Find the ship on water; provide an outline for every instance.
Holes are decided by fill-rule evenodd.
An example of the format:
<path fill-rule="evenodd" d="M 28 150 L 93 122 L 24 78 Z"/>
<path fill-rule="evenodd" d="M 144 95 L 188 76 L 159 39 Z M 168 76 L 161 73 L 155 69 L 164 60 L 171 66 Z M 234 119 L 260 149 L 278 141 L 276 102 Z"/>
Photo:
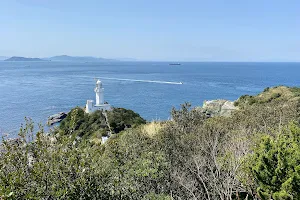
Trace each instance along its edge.
<path fill-rule="evenodd" d="M 182 65 L 179 63 L 169 63 L 169 65 Z"/>

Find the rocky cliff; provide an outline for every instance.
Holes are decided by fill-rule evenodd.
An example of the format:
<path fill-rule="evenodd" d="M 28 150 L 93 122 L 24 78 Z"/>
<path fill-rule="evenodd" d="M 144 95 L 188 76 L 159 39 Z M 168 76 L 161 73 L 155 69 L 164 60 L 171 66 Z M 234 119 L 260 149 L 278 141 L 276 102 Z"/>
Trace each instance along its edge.
<path fill-rule="evenodd" d="M 216 100 L 214 100 L 204 101 L 202 108 L 201 108 L 205 114 L 206 113 L 209 116 L 229 116 L 231 113 L 233 111 L 237 109 L 238 108 L 234 106 L 234 103 L 235 102 L 226 100 L 220 99 Z"/>

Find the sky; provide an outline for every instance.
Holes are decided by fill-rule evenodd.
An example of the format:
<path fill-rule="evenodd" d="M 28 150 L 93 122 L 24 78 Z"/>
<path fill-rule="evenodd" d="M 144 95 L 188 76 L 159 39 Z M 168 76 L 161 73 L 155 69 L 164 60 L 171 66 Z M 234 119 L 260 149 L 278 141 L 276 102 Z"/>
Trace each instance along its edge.
<path fill-rule="evenodd" d="M 55 55 L 92 56 L 110 58 L 134 58 L 139 60 L 166 61 L 278 61 L 300 61 L 300 0 L 181 0 L 33 0 L 0 0 L 0 56 L 50 57 Z"/>

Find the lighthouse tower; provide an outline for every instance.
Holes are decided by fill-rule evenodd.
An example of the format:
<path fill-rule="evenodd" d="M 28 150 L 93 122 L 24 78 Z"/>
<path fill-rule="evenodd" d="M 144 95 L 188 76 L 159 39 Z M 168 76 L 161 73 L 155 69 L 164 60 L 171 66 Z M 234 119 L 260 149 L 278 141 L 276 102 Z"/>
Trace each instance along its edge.
<path fill-rule="evenodd" d="M 95 89 L 94 90 L 96 94 L 96 106 L 98 106 L 104 104 L 104 88 L 102 86 L 102 82 L 99 80 L 97 80 Z"/>
<path fill-rule="evenodd" d="M 104 89 L 100 80 L 97 80 L 95 89 L 94 90 L 96 94 L 96 103 L 95 105 L 93 100 L 87 100 L 86 107 L 86 113 L 91 113 L 97 110 L 111 110 L 111 105 L 106 103 L 104 103 Z"/>

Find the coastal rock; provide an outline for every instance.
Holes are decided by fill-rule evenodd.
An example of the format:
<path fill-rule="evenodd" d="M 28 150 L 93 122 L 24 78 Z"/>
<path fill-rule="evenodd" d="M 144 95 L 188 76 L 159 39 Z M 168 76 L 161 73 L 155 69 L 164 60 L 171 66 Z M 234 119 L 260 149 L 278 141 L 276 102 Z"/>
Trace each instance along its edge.
<path fill-rule="evenodd" d="M 204 101 L 202 109 L 204 113 L 205 113 L 209 116 L 229 116 L 231 113 L 233 111 L 237 109 L 238 108 L 234 106 L 234 102 L 232 101 L 225 100 L 221 99 L 216 100 Z"/>
<path fill-rule="evenodd" d="M 62 112 L 59 113 L 54 115 L 49 116 L 48 119 L 47 124 L 50 126 L 54 124 L 62 121 L 67 115 L 66 113 Z"/>

